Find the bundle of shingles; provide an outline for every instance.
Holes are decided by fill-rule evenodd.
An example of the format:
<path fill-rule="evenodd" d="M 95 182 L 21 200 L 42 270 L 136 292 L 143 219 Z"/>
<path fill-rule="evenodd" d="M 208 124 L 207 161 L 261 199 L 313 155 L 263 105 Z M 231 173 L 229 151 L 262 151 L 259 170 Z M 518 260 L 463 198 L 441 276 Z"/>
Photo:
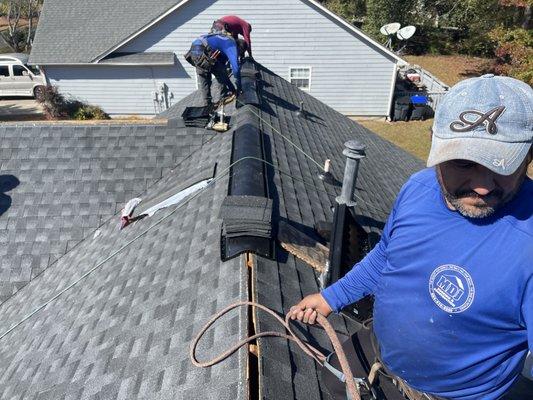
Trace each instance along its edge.
<path fill-rule="evenodd" d="M 182 114 L 182 118 L 186 127 L 193 127 L 204 128 L 208 123 L 210 119 L 214 109 L 213 105 L 208 106 L 192 107 L 187 107 Z"/>
<path fill-rule="evenodd" d="M 271 238 L 272 232 L 272 200 L 264 197 L 250 196 L 227 196 L 223 202 L 220 212 L 220 217 L 223 221 L 223 233 L 227 238 L 231 238 L 245 236 L 253 236 L 258 237 Z"/>

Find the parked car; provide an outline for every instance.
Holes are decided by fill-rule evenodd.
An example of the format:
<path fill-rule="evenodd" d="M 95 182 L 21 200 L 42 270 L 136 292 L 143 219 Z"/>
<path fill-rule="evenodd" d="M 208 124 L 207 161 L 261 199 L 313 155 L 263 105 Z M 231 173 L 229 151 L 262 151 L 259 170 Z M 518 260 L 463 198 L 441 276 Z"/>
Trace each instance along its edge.
<path fill-rule="evenodd" d="M 10 54 L 0 54 L 0 97 L 9 96 L 32 96 L 37 99 L 42 97 L 46 83 L 43 75 L 37 67 L 27 65 L 29 55 L 21 53 L 12 53 Z"/>

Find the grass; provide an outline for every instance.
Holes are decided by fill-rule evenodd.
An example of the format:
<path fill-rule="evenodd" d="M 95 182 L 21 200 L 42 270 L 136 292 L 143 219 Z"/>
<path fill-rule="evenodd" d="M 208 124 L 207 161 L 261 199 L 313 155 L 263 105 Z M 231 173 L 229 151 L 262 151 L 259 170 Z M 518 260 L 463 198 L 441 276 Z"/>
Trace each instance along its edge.
<path fill-rule="evenodd" d="M 401 121 L 395 122 L 389 122 L 378 120 L 358 120 L 357 122 L 372 131 L 402 148 L 413 155 L 423 160 L 427 159 L 429 152 L 431 141 L 430 134 L 430 130 L 433 120 L 431 119 L 424 121 L 415 121 L 405 122 Z"/>
<path fill-rule="evenodd" d="M 425 69 L 447 84 L 451 86 L 466 78 L 478 76 L 490 72 L 491 59 L 472 57 L 460 55 L 424 55 L 422 56 L 406 56 L 404 57 L 409 63 L 418 65 Z"/>
<path fill-rule="evenodd" d="M 430 129 L 434 120 L 432 120 L 403 122 L 404 121 L 393 122 L 389 122 L 378 120 L 357 120 L 358 123 L 382 137 L 397 145 L 411 154 L 426 162 L 428 156 L 431 144 Z M 533 161 L 528 167 L 528 176 L 533 180 Z"/>

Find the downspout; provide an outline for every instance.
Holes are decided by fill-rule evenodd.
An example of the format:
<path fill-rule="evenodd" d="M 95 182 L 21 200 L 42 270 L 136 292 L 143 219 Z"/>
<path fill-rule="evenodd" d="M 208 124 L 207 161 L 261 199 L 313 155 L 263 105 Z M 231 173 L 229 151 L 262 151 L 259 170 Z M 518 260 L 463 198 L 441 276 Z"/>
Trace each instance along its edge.
<path fill-rule="evenodd" d="M 397 77 L 398 67 L 398 63 L 395 63 L 393 68 L 393 72 L 392 74 L 390 91 L 389 95 L 388 108 L 388 113 L 387 117 L 390 122 L 392 120 L 392 116 L 393 110 L 392 110 L 396 83 Z"/>

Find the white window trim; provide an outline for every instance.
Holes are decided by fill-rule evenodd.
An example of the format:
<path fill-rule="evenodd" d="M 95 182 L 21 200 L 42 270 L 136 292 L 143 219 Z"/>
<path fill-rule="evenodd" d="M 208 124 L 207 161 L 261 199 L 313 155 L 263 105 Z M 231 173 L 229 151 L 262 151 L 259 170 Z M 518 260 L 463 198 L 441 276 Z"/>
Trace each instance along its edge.
<path fill-rule="evenodd" d="M 288 80 L 292 85 L 291 78 L 292 80 L 291 74 L 291 70 L 300 69 L 308 69 L 309 71 L 309 88 L 307 89 L 299 88 L 299 89 L 307 92 L 311 92 L 312 84 L 312 67 L 310 66 L 289 66 L 288 73 Z M 293 78 L 296 79 L 300 79 L 298 78 Z M 299 78 L 302 79 L 306 79 L 304 78 Z"/>

